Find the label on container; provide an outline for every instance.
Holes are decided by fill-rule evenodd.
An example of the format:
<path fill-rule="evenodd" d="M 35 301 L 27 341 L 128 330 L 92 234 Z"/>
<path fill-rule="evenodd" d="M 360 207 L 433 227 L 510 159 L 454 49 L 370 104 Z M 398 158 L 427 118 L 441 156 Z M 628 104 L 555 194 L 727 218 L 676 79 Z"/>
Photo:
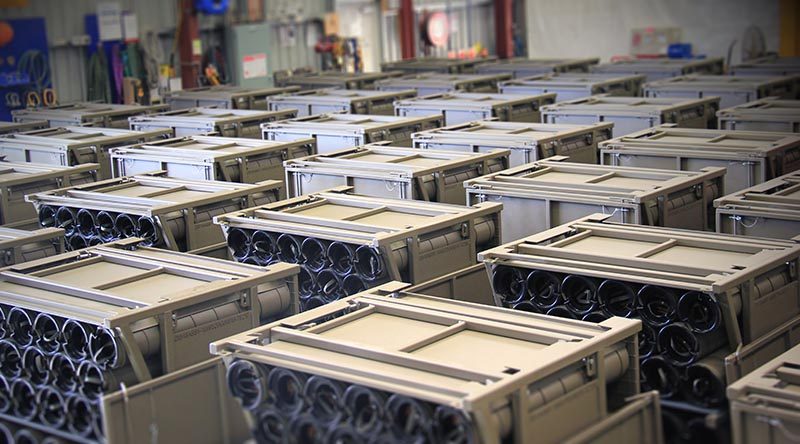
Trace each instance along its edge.
<path fill-rule="evenodd" d="M 244 79 L 249 79 L 267 76 L 267 57 L 265 53 L 258 53 L 256 54 L 245 55 L 242 60 L 242 71 Z"/>

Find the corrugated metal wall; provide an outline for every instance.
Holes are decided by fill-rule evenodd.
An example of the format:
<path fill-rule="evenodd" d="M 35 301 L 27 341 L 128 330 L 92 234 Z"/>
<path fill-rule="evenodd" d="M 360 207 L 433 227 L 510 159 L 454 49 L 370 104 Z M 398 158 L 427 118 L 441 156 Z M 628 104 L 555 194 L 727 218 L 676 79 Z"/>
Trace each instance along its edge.
<path fill-rule="evenodd" d="M 0 8 L 0 16 L 8 19 L 34 17 L 45 17 L 48 39 L 50 43 L 50 63 L 54 87 L 61 102 L 66 102 L 86 99 L 86 47 L 68 43 L 85 34 L 84 17 L 89 14 L 96 14 L 97 0 L 30 0 L 28 8 Z M 319 19 L 326 6 L 323 0 L 291 0 L 291 12 L 304 11 L 304 18 L 281 19 L 290 8 L 273 0 L 266 0 L 267 16 L 276 20 L 270 22 L 275 37 L 268 42 L 267 50 L 271 57 L 270 69 L 285 69 L 303 66 L 319 67 L 319 58 L 314 51 L 314 45 L 321 31 Z M 169 62 L 176 22 L 177 0 L 118 0 L 124 10 L 137 14 L 139 36 L 143 37 L 148 32 L 154 32 L 160 41 L 164 62 Z M 212 45 L 219 45 L 224 48 L 224 18 L 220 16 L 200 16 L 201 38 L 204 50 Z"/>

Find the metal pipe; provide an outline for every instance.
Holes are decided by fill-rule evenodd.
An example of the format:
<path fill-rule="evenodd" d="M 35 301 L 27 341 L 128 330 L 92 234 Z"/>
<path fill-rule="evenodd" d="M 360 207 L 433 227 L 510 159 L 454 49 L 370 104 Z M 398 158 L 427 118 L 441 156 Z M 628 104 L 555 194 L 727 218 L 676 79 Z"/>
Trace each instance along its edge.
<path fill-rule="evenodd" d="M 642 328 L 638 335 L 638 346 L 640 359 L 646 358 L 659 352 L 658 348 L 657 333 L 648 323 L 641 323 Z"/>
<path fill-rule="evenodd" d="M 326 305 L 327 302 L 318 296 L 313 296 L 301 301 L 301 313 L 321 306 Z"/>
<path fill-rule="evenodd" d="M 435 439 L 434 442 L 445 443 L 472 443 L 476 442 L 474 428 L 471 420 L 463 411 L 446 405 L 440 405 L 436 407 L 433 415 L 433 419 Z M 507 435 L 510 430 L 502 435 Z"/>
<path fill-rule="evenodd" d="M 74 319 L 69 319 L 64 322 L 61 332 L 62 344 L 62 351 L 69 357 L 78 361 L 86 359 L 89 354 L 89 345 L 90 333 L 84 324 Z"/>
<path fill-rule="evenodd" d="M 318 272 L 316 279 L 319 292 L 319 296 L 321 296 L 326 303 L 329 303 L 337 300 L 344 295 L 342 282 L 338 275 L 331 269 L 326 269 Z"/>
<path fill-rule="evenodd" d="M 276 258 L 277 242 L 274 236 L 266 232 L 258 230 L 254 232 L 252 236 L 252 254 L 259 263 L 263 265 L 268 265 L 273 262 Z"/>
<path fill-rule="evenodd" d="M 10 444 L 15 442 L 13 434 L 10 428 L 4 423 L 0 422 L 0 442 Z"/>
<path fill-rule="evenodd" d="M 265 403 L 273 404 L 274 400 L 268 397 L 267 375 L 264 370 L 264 367 L 242 359 L 237 359 L 228 366 L 226 376 L 229 389 L 232 396 L 238 399 L 243 408 L 253 411 Z"/>
<path fill-rule="evenodd" d="M 363 439 L 353 427 L 347 424 L 340 424 L 336 426 L 328 428 L 327 432 L 323 437 L 321 442 L 327 443 L 346 444 L 367 444 L 369 441 Z M 376 438 L 374 442 L 384 444 L 394 443 L 398 440 L 396 437 L 392 437 L 387 440 L 381 440 L 383 434 Z"/>
<path fill-rule="evenodd" d="M 0 413 L 8 413 L 12 409 L 13 405 L 13 401 L 11 395 L 10 386 L 7 378 L 1 375 L 0 376 Z"/>
<path fill-rule="evenodd" d="M 67 418 L 66 411 L 66 403 L 63 396 L 58 391 L 51 387 L 46 386 L 39 389 L 36 397 L 36 401 L 39 406 L 39 410 L 38 417 L 41 422 L 49 426 L 57 429 L 64 426 Z"/>
<path fill-rule="evenodd" d="M 148 216 L 141 216 L 137 221 L 138 229 L 137 236 L 144 239 L 143 246 L 152 246 L 161 244 L 162 236 L 160 230 L 154 219 Z"/>
<path fill-rule="evenodd" d="M 36 430 L 28 428 L 19 428 L 15 431 L 12 443 L 18 444 L 40 444 L 43 434 Z"/>
<path fill-rule="evenodd" d="M 376 437 L 382 430 L 386 415 L 385 407 L 386 405 L 386 397 L 382 392 L 362 386 L 353 384 L 349 386 L 345 391 L 343 397 L 344 406 L 347 413 L 349 422 L 362 437 Z"/>
<path fill-rule="evenodd" d="M 77 233 L 85 237 L 90 237 L 98 235 L 96 214 L 89 210 L 85 209 L 78 209 L 75 220 Z"/>
<path fill-rule="evenodd" d="M 386 406 L 386 411 L 390 426 L 395 435 L 408 437 L 411 442 L 435 442 L 434 437 L 433 411 L 428 404 L 412 398 L 399 394 L 392 394 L 387 401 Z"/>
<path fill-rule="evenodd" d="M 37 386 L 42 386 L 48 384 L 51 375 L 49 369 L 49 359 L 42 350 L 36 347 L 28 347 L 22 352 L 21 365 L 22 371 L 27 379 Z"/>
<path fill-rule="evenodd" d="M 72 394 L 67 397 L 66 403 L 67 419 L 67 426 L 69 431 L 82 437 L 100 436 L 100 431 L 98 427 L 97 411 L 98 407 L 81 395 L 76 394 Z"/>
<path fill-rule="evenodd" d="M 597 309 L 599 305 L 597 293 L 597 286 L 593 280 L 584 276 L 578 275 L 569 275 L 562 280 L 561 288 L 561 292 L 564 299 L 564 305 L 577 316 L 582 316 Z"/>
<path fill-rule="evenodd" d="M 117 235 L 122 239 L 136 236 L 138 231 L 137 220 L 133 216 L 123 213 L 121 213 L 116 216 L 114 223 L 115 232 L 119 234 Z"/>
<path fill-rule="evenodd" d="M 289 425 L 289 429 L 294 443 L 299 444 L 315 444 L 320 443 L 324 434 L 325 430 L 324 426 L 313 416 L 307 413 L 302 413 L 291 418 Z"/>
<path fill-rule="evenodd" d="M 677 302 L 677 298 L 673 290 L 653 285 L 646 285 L 641 288 L 637 294 L 638 306 L 638 313 L 641 319 L 646 322 L 655 327 L 660 327 L 676 320 Z"/>
<path fill-rule="evenodd" d="M 383 276 L 385 269 L 384 262 L 382 256 L 378 250 L 365 245 L 361 245 L 356 249 L 354 257 L 354 267 L 359 276 L 366 281 L 373 281 Z"/>
<path fill-rule="evenodd" d="M 494 268 L 492 275 L 492 286 L 494 291 L 501 299 L 505 303 L 510 305 L 515 304 L 524 300 L 526 295 L 526 281 L 519 269 L 505 266 L 499 266 Z"/>
<path fill-rule="evenodd" d="M 30 420 L 36 417 L 38 411 L 37 408 L 36 393 L 34 387 L 27 381 L 23 379 L 14 379 L 10 385 L 10 390 L 12 401 L 14 415 L 26 420 Z"/>
<path fill-rule="evenodd" d="M 317 291 L 317 286 L 316 279 L 313 274 L 307 269 L 305 265 L 301 265 L 301 269 L 298 275 L 298 286 L 299 296 L 304 299 L 313 296 Z"/>
<path fill-rule="evenodd" d="M 359 293 L 368 289 L 367 285 L 357 274 L 352 274 L 345 277 L 342 281 L 342 286 L 345 296 L 353 295 Z"/>
<path fill-rule="evenodd" d="M 108 392 L 115 391 L 121 384 L 132 385 L 139 381 L 132 367 L 128 366 L 113 370 L 104 370 L 96 364 L 87 360 L 80 363 L 76 371 L 77 378 L 80 382 L 78 388 L 80 393 L 87 398 L 93 401 L 100 399 L 102 395 Z"/>
<path fill-rule="evenodd" d="M 303 390 L 303 394 L 308 406 L 308 411 L 316 418 L 326 426 L 337 424 L 340 422 L 344 413 L 344 396 L 345 386 L 340 382 L 329 379 L 315 374 L 308 379 Z"/>
<path fill-rule="evenodd" d="M 33 323 L 30 316 L 27 311 L 19 307 L 13 307 L 7 314 L 7 325 L 9 329 L 9 337 L 17 344 L 21 346 L 27 346 L 32 344 L 34 339 L 33 332 Z"/>
<path fill-rule="evenodd" d="M 530 300 L 524 300 L 517 303 L 509 306 L 510 309 L 521 311 L 535 313 L 542 313 L 536 306 L 532 304 Z"/>
<path fill-rule="evenodd" d="M 274 368 L 268 373 L 267 382 L 269 392 L 274 399 L 277 407 L 284 412 L 291 414 L 297 414 L 304 406 L 303 391 L 307 377 L 303 374 L 283 368 Z"/>
<path fill-rule="evenodd" d="M 50 383 L 65 393 L 72 393 L 77 389 L 78 383 L 75 365 L 66 355 L 58 353 L 50 357 L 48 367 L 50 374 Z"/>
<path fill-rule="evenodd" d="M 339 242 L 333 241 L 328 247 L 326 256 L 328 257 L 331 262 L 331 268 L 340 275 L 345 276 L 350 274 L 354 270 L 355 257 L 354 250 L 349 245 Z"/>
<path fill-rule="evenodd" d="M 231 228 L 227 234 L 227 244 L 229 249 L 230 249 L 235 260 L 241 261 L 248 257 L 251 252 L 252 236 L 249 231 L 237 228 Z"/>
<path fill-rule="evenodd" d="M 63 324 L 63 320 L 46 313 L 38 313 L 34 319 L 32 330 L 33 330 L 34 342 L 39 349 L 44 353 L 50 355 L 56 353 L 59 349 L 61 345 L 61 331 Z"/>
<path fill-rule="evenodd" d="M 586 314 L 580 319 L 587 322 L 598 323 L 602 322 L 610 318 L 605 312 L 601 311 L 596 311 Z"/>
<path fill-rule="evenodd" d="M 525 282 L 525 288 L 528 294 L 531 299 L 531 303 L 540 311 L 546 311 L 558 304 L 560 300 L 560 293 L 561 281 L 556 274 L 538 270 L 534 270 L 527 275 Z"/>
<path fill-rule="evenodd" d="M 38 215 L 39 224 L 45 228 L 51 228 L 56 226 L 55 215 L 56 209 L 48 205 L 44 205 L 39 208 Z"/>
<path fill-rule="evenodd" d="M 88 349 L 91 360 L 102 368 L 119 368 L 127 363 L 126 354 L 120 352 L 122 348 L 113 332 L 106 328 L 98 328 L 90 335 Z"/>
<path fill-rule="evenodd" d="M 287 234 L 281 234 L 277 239 L 277 251 L 278 257 L 281 261 L 291 263 L 299 263 L 301 260 L 301 245 L 299 240 L 295 236 Z"/>
<path fill-rule="evenodd" d="M 83 249 L 88 247 L 89 245 L 86 239 L 79 235 L 75 234 L 71 236 L 67 236 L 67 245 L 70 251 L 74 251 Z"/>
<path fill-rule="evenodd" d="M 285 441 L 290 432 L 289 427 L 288 419 L 279 409 L 269 406 L 258 411 L 255 428 L 253 433 L 259 443 L 280 443 Z"/>
<path fill-rule="evenodd" d="M 569 309 L 563 305 L 558 305 L 551 308 L 546 312 L 547 315 L 565 318 L 572 319 L 578 319 L 573 311 Z"/>
<path fill-rule="evenodd" d="M 315 238 L 306 238 L 302 243 L 300 249 L 303 263 L 312 271 L 319 272 L 325 268 L 329 263 L 326 253 L 327 251 L 327 246 L 321 241 Z"/>
<path fill-rule="evenodd" d="M 689 326 L 693 332 L 702 333 L 711 331 L 721 326 L 722 322 L 722 313 L 718 302 L 714 296 L 707 294 L 694 291 L 690 291 L 682 295 L 678 301 L 676 310 L 678 319 Z"/>
<path fill-rule="evenodd" d="M 694 333 L 687 324 L 676 322 L 662 328 L 658 334 L 658 343 L 665 359 L 672 364 L 678 366 L 687 366 L 710 354 L 727 343 L 727 338 L 724 328 L 718 328 L 706 333 Z"/>
<path fill-rule="evenodd" d="M 0 339 L 5 339 L 10 332 L 7 325 L 7 313 L 10 308 L 3 305 L 0 305 Z"/>
<path fill-rule="evenodd" d="M 56 211 L 54 217 L 54 227 L 65 229 L 65 236 L 71 236 L 76 233 L 76 211 L 67 207 L 59 207 Z"/>
<path fill-rule="evenodd" d="M 17 345 L 11 341 L 7 340 L 0 340 L 0 374 L 5 377 L 10 379 L 19 377 L 22 372 L 22 360 L 21 353 Z"/>
<path fill-rule="evenodd" d="M 649 390 L 657 390 L 663 399 L 668 399 L 673 397 L 678 393 L 680 381 L 680 376 L 673 365 L 661 356 L 652 356 L 642 361 L 640 365 L 640 370 L 642 382 L 642 386 Z"/>
<path fill-rule="evenodd" d="M 597 294 L 601 309 L 610 316 L 632 317 L 636 311 L 636 291 L 627 283 L 614 280 L 604 280 L 598 287 Z"/>
<path fill-rule="evenodd" d="M 687 367 L 686 376 L 681 382 L 680 386 L 681 392 L 685 398 L 695 404 L 710 407 L 715 407 L 724 404 L 726 397 L 726 379 L 724 358 L 730 352 L 724 348 Z"/>
<path fill-rule="evenodd" d="M 96 217 L 98 235 L 103 242 L 112 242 L 118 235 L 115 225 L 115 216 L 107 211 L 100 211 Z"/>

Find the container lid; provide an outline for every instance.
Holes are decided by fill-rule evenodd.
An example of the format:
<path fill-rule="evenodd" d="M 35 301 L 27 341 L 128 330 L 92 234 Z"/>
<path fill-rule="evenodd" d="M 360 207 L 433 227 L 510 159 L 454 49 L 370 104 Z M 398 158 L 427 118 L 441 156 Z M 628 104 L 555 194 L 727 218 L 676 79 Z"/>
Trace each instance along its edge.
<path fill-rule="evenodd" d="M 395 116 L 328 113 L 295 118 L 278 122 L 270 122 L 261 126 L 266 131 L 278 131 L 285 130 L 308 131 L 312 132 L 317 130 L 326 131 L 340 131 L 348 133 L 362 133 L 370 131 L 415 125 L 421 123 L 431 121 L 441 121 L 442 117 L 439 113 L 428 116 L 406 117 Z"/>
<path fill-rule="evenodd" d="M 482 109 L 490 109 L 495 107 L 506 106 L 535 102 L 553 103 L 556 95 L 555 93 L 533 95 L 515 94 L 483 93 L 471 93 L 449 92 L 450 93 L 438 94 L 396 101 L 394 106 L 399 107 L 426 108 L 437 109 L 452 107 L 457 108 Z"/>
<path fill-rule="evenodd" d="M 378 81 L 376 84 L 380 86 L 404 87 L 413 89 L 419 86 L 449 86 L 454 88 L 459 86 L 483 82 L 488 82 L 506 80 L 511 78 L 511 74 L 454 74 L 432 73 L 420 73 Z"/>
<path fill-rule="evenodd" d="M 648 82 L 644 88 L 656 90 L 662 89 L 669 90 L 697 90 L 698 88 L 707 89 L 728 91 L 729 90 L 749 90 L 790 82 L 800 82 L 800 75 L 796 76 L 737 76 L 715 75 L 701 75 L 693 74 Z"/>
<path fill-rule="evenodd" d="M 568 137 L 590 134 L 596 131 L 613 128 L 613 123 L 607 122 L 583 125 L 531 123 L 519 122 L 475 121 L 426 131 L 414 134 L 414 140 L 435 142 L 454 141 L 461 143 L 484 143 L 491 142 L 534 145 L 549 141 L 553 141 Z"/>
<path fill-rule="evenodd" d="M 271 97 L 268 100 L 272 103 L 277 102 L 306 104 L 309 103 L 329 103 L 336 104 L 340 103 L 345 104 L 364 101 L 401 99 L 407 97 L 412 97 L 416 95 L 416 91 L 412 89 L 400 91 L 383 91 L 351 89 L 326 88 L 326 89 L 311 90 L 292 94 L 287 94 Z"/>
<path fill-rule="evenodd" d="M 719 103 L 719 97 L 708 97 L 699 99 L 677 98 L 657 98 L 625 97 L 605 95 L 596 95 L 588 97 L 559 102 L 542 108 L 542 112 L 546 114 L 568 114 L 573 115 L 577 114 L 600 115 L 659 116 L 665 113 L 698 107 L 703 108 Z M 700 115 L 707 114 L 704 110 Z"/>
<path fill-rule="evenodd" d="M 744 209 L 782 215 L 800 220 L 800 172 L 793 172 L 740 191 L 719 198 L 714 201 L 714 206 L 718 208 L 737 209 Z"/>
<path fill-rule="evenodd" d="M 97 146 L 101 147 L 126 143 L 135 143 L 171 135 L 171 129 L 160 129 L 141 131 L 96 127 L 67 126 L 63 127 L 48 128 L 9 135 L 0 139 L 0 147 L 7 144 L 14 145 L 22 145 L 29 144 L 47 146 L 68 147 Z"/>
<path fill-rule="evenodd" d="M 35 182 L 52 178 L 57 178 L 99 170 L 99 165 L 90 163 L 71 166 L 66 166 L 21 162 L 12 162 L 0 161 L 0 187 L 10 187 L 22 184 Z"/>
<path fill-rule="evenodd" d="M 791 121 L 800 121 L 800 100 L 783 100 L 776 97 L 769 97 L 738 105 L 718 111 L 717 115 L 721 118 L 745 118 L 753 120 L 760 120 L 785 119 Z"/>
<path fill-rule="evenodd" d="M 228 158 L 234 158 L 244 156 L 253 156 L 272 151 L 281 150 L 300 145 L 313 144 L 315 139 L 309 138 L 298 139 L 287 142 L 280 142 L 265 140 L 225 137 L 205 136 L 194 135 L 178 138 L 161 140 L 119 148 L 115 148 L 110 151 L 111 157 L 120 157 L 177 158 L 177 157 L 220 160 Z"/>
<path fill-rule="evenodd" d="M 217 124 L 236 123 L 268 120 L 288 116 L 293 110 L 268 111 L 258 110 L 232 109 L 212 108 L 196 107 L 150 115 L 139 116 L 135 116 L 130 119 L 132 123 L 156 124 L 169 125 L 172 123 L 179 124 Z"/>

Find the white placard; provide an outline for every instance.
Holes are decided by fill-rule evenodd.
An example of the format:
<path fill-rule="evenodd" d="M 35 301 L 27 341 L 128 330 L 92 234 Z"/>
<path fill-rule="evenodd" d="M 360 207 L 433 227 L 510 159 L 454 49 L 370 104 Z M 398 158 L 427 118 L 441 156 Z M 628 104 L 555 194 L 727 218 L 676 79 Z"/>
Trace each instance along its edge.
<path fill-rule="evenodd" d="M 121 40 L 122 38 L 121 11 L 120 2 L 102 2 L 97 4 L 97 14 L 99 37 L 100 41 Z"/>
<path fill-rule="evenodd" d="M 257 53 L 255 54 L 245 55 L 242 60 L 242 77 L 245 79 L 249 79 L 267 76 L 267 58 L 266 53 Z"/>
<path fill-rule="evenodd" d="M 131 12 L 126 12 L 122 14 L 123 35 L 124 41 L 138 40 L 138 20 L 136 14 Z"/>

